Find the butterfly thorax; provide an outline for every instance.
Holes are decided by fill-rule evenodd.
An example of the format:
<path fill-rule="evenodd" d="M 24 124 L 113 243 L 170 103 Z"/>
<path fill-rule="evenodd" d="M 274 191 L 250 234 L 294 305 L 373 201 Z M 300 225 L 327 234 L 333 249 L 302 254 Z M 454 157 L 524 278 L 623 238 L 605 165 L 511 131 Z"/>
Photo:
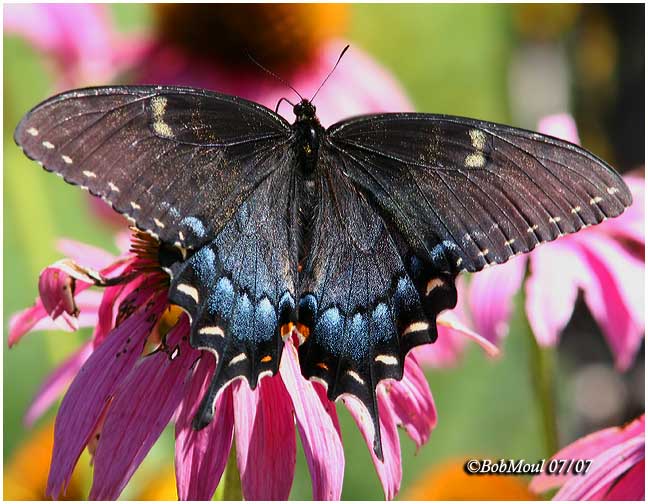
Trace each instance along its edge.
<path fill-rule="evenodd" d="M 293 110 L 296 116 L 296 120 L 292 126 L 295 133 L 296 139 L 297 156 L 299 161 L 299 167 L 305 177 L 309 178 L 313 176 L 315 171 L 318 155 L 321 137 L 324 130 L 319 121 L 316 115 L 316 108 L 309 101 L 304 99 L 294 106 Z"/>

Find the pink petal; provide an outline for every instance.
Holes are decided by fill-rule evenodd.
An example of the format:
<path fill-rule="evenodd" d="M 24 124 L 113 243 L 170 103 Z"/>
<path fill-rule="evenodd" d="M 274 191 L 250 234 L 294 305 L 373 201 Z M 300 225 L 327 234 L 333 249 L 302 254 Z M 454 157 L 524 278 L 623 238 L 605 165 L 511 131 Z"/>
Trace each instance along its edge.
<path fill-rule="evenodd" d="M 427 380 L 414 356 L 410 353 L 406 358 L 403 378 L 399 381 L 389 380 L 382 383 L 387 393 L 382 396 L 384 400 L 383 404 L 392 411 L 398 425 L 403 426 L 418 448 L 428 441 L 430 433 L 437 423 L 437 415 L 432 395 Z"/>
<path fill-rule="evenodd" d="M 79 370 L 92 353 L 93 349 L 91 343 L 85 343 L 79 350 L 74 353 L 55 370 L 44 382 L 32 401 L 24 418 L 24 422 L 27 427 L 31 427 L 36 420 L 59 398 L 63 391 L 77 374 Z"/>
<path fill-rule="evenodd" d="M 292 403 L 281 376 L 263 377 L 255 390 L 250 390 L 246 380 L 238 380 L 234 386 L 234 403 L 235 435 L 238 465 L 241 478 L 243 495 L 246 500 L 287 500 L 290 492 L 294 475 L 296 456 L 296 444 Z"/>
<path fill-rule="evenodd" d="M 77 263 L 86 265 L 88 267 L 98 271 L 115 262 L 117 258 L 111 254 L 100 248 L 70 239 L 59 239 L 57 243 L 57 249 L 64 255 Z"/>
<path fill-rule="evenodd" d="M 577 127 L 575 121 L 571 115 L 566 113 L 547 116 L 539 121 L 538 131 L 544 134 L 553 136 L 570 142 L 576 144 L 580 144 L 580 142 Z"/>
<path fill-rule="evenodd" d="M 613 501 L 645 501 L 645 460 L 642 460 L 633 467 L 612 486 L 606 496 L 606 500 Z"/>
<path fill-rule="evenodd" d="M 592 233 L 581 239 L 583 257 L 591 271 L 590 282 L 584 286 L 585 300 L 592 314 L 602 329 L 615 356 L 617 367 L 621 370 L 627 369 L 632 363 L 642 341 L 645 329 L 644 308 L 644 278 L 645 268 L 643 260 L 639 260 L 613 241 L 597 234 Z"/>
<path fill-rule="evenodd" d="M 342 400 L 350 412 L 362 434 L 368 447 L 386 498 L 391 501 L 399 491 L 402 477 L 400 442 L 397 429 L 397 420 L 391 408 L 384 399 L 385 392 L 379 388 L 377 391 L 380 429 L 382 437 L 382 447 L 384 461 L 380 461 L 376 456 L 373 450 L 374 431 L 373 424 L 367 410 L 361 402 L 352 396 L 344 395 Z"/>
<path fill-rule="evenodd" d="M 190 369 L 200 355 L 198 351 L 192 349 L 185 340 L 189 332 L 188 318 L 184 317 L 169 334 L 166 341 L 172 349 L 179 344 L 179 353 L 174 359 L 162 351 L 143 358 L 120 384 L 108 411 L 94 459 L 95 466 L 93 484 L 89 498 L 93 500 L 116 500 L 135 471 L 166 426 L 185 395 L 189 385 Z"/>
<path fill-rule="evenodd" d="M 616 479 L 645 458 L 645 441 L 644 436 L 628 440 L 607 450 L 593 461 L 587 475 L 583 477 L 576 476 L 569 478 L 560 490 L 554 497 L 555 500 L 589 500 L 611 486 Z"/>
<path fill-rule="evenodd" d="M 280 369 L 281 376 L 292 400 L 297 424 L 313 484 L 313 500 L 339 500 L 341 495 L 344 472 L 344 452 L 335 409 L 326 410 L 318 394 L 314 388 L 314 384 L 302 377 L 298 361 L 298 357 L 296 349 L 291 341 L 287 341 L 284 348 Z"/>
<path fill-rule="evenodd" d="M 75 282 L 74 278 L 68 275 L 56 267 L 47 267 L 41 274 L 39 278 L 39 293 L 44 307 L 52 319 L 58 318 L 63 312 L 76 316 L 78 312 L 74 300 L 74 294 Z"/>
<path fill-rule="evenodd" d="M 123 47 L 124 43 L 113 31 L 106 6 L 98 4 L 33 4 L 29 5 L 10 5 L 5 10 L 5 21 L 4 26 L 7 33 L 21 35 L 42 51 L 46 52 L 55 59 L 63 76 L 62 85 L 69 87 L 90 82 L 96 83 L 109 81 L 115 73 L 128 64 L 132 63 L 133 55 L 139 54 L 139 44 L 137 40 L 132 40 L 129 46 Z"/>
<path fill-rule="evenodd" d="M 530 275 L 526 283 L 526 310 L 528 319 L 538 343 L 545 346 L 551 346 L 557 344 L 559 335 L 567 324 L 571 317 L 578 293 L 579 287 L 587 283 L 589 274 L 578 252 L 573 246 L 573 242 L 566 238 L 539 248 L 531 254 L 530 263 Z"/>
<path fill-rule="evenodd" d="M 139 309 L 112 331 L 103 344 L 97 347 L 81 369 L 72 383 L 60 406 L 55 425 L 55 439 L 46 494 L 56 498 L 66 489 L 74 467 L 94 428 L 113 392 L 139 358 L 146 339 L 156 321 L 156 315 L 160 313 L 166 304 L 166 296 L 158 296 L 151 307 L 146 307 L 143 302 Z"/>
<path fill-rule="evenodd" d="M 624 427 L 613 427 L 598 431 L 583 437 L 568 445 L 555 454 L 551 459 L 566 460 L 587 460 L 595 458 L 609 449 L 619 444 L 643 434 L 645 426 L 645 418 L 643 415 Z M 536 493 L 542 493 L 553 488 L 559 487 L 570 478 L 570 476 L 560 475 L 548 475 L 544 474 L 539 476 L 534 477 L 530 485 L 530 489 Z"/>
<path fill-rule="evenodd" d="M 508 324 L 513 308 L 513 298 L 521 288 L 526 268 L 526 258 L 521 256 L 512 259 L 503 264 L 490 267 L 471 278 L 469 290 L 469 304 L 476 333 L 482 336 L 491 343 L 498 344 L 503 336 L 508 332 Z"/>
<path fill-rule="evenodd" d="M 12 347 L 27 333 L 31 331 L 52 330 L 61 330 L 73 331 L 81 327 L 90 327 L 95 325 L 97 318 L 98 303 L 100 302 L 101 293 L 96 291 L 82 290 L 75 299 L 80 312 L 78 317 L 69 316 L 67 313 L 63 313 L 53 321 L 48 315 L 39 297 L 33 306 L 11 316 L 9 324 L 8 346 Z M 86 286 L 80 285 L 81 290 Z"/>
<path fill-rule="evenodd" d="M 177 491 L 180 500 L 211 500 L 225 469 L 233 440 L 234 416 L 231 387 L 227 387 L 215 400 L 214 421 L 200 431 L 193 430 L 192 422 L 199 404 L 210 383 L 215 367 L 215 360 L 211 354 L 204 351 L 191 380 L 190 387 L 180 407 L 176 425 L 176 439 L 175 462 Z"/>
<path fill-rule="evenodd" d="M 47 317 L 47 313 L 40 300 L 40 298 L 38 298 L 33 306 L 11 316 L 9 323 L 8 345 L 10 348 L 14 345 L 27 333 L 32 330 L 39 321 Z"/>
<path fill-rule="evenodd" d="M 622 215 L 613 219 L 609 219 L 592 229 L 594 231 L 613 236 L 622 239 L 629 240 L 642 248 L 645 247 L 645 181 L 644 177 L 636 174 L 627 174 L 622 177 L 630 189 L 633 199 L 632 205 L 624 211 Z M 643 250 L 641 255 L 643 258 Z"/>

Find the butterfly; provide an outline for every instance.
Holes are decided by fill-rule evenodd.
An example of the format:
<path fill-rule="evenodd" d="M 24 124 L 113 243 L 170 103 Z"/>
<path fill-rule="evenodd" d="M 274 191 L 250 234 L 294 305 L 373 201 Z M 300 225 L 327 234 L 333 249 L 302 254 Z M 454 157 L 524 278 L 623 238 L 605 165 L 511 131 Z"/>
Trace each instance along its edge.
<path fill-rule="evenodd" d="M 374 452 L 382 459 L 376 388 L 381 379 L 402 379 L 405 357 L 413 347 L 437 340 L 436 316 L 457 303 L 455 279 L 460 271 L 477 272 L 547 242 L 618 215 L 631 203 L 631 194 L 621 178 L 607 163 L 576 145 L 541 134 L 481 120 L 421 113 L 374 114 L 351 118 L 323 129 L 311 100 L 302 99 L 292 108 L 296 118 L 292 124 L 268 108 L 240 98 L 194 88 L 162 86 L 114 86 L 73 90 L 48 99 L 26 114 L 15 131 L 15 140 L 29 158 L 111 204 L 138 228 L 178 252 L 164 266 L 170 277 L 169 300 L 184 309 L 191 318 L 190 345 L 214 354 L 218 365 L 193 422 L 198 429 L 212 421 L 214 400 L 221 389 L 241 377 L 254 389 L 262 377 L 278 373 L 284 337 L 296 331 L 299 338 L 299 359 L 303 377 L 325 384 L 330 401 L 348 393 L 363 403 L 374 422 Z"/>

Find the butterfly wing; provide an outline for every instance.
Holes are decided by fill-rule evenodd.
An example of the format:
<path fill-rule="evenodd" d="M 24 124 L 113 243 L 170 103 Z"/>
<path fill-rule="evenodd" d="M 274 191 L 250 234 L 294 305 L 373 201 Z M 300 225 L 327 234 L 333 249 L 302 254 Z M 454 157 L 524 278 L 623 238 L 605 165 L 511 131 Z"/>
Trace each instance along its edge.
<path fill-rule="evenodd" d="M 300 296 L 298 314 L 303 342 L 298 349 L 303 376 L 326 383 L 329 399 L 334 400 L 342 394 L 350 394 L 360 400 L 369 412 L 374 424 L 374 451 L 382 458 L 375 387 L 384 378 L 401 379 L 405 357 L 413 346 L 435 341 L 437 332 L 434 320 L 439 312 L 456 304 L 456 291 L 451 276 L 438 271 L 434 292 L 426 296 L 420 273 L 425 263 L 409 251 L 398 230 L 389 228 L 365 195 L 357 190 L 341 170 L 347 160 L 330 150 L 324 148 L 319 160 L 323 176 L 318 181 L 318 205 L 315 210 L 308 254 L 302 266 L 299 288 Z"/>
<path fill-rule="evenodd" d="M 277 373 L 282 351 L 281 327 L 295 320 L 294 274 L 297 270 L 296 254 L 291 253 L 294 236 L 291 227 L 294 161 L 292 154 L 288 151 L 277 170 L 267 177 L 252 193 L 213 241 L 198 250 L 186 260 L 171 267 L 173 278 L 169 292 L 170 301 L 185 307 L 192 319 L 190 341 L 193 347 L 210 351 L 214 354 L 217 366 L 208 390 L 203 399 L 194 421 L 195 428 L 202 428 L 212 420 L 214 400 L 221 389 L 236 378 L 244 377 L 253 389 L 262 375 Z"/>
<path fill-rule="evenodd" d="M 330 146 L 348 160 L 346 173 L 360 189 L 367 192 L 384 217 L 394 223 L 406 236 L 410 245 L 423 255 L 444 257 L 446 270 L 464 269 L 473 272 L 493 263 L 503 263 L 515 254 L 528 252 L 538 245 L 620 214 L 631 202 L 630 192 L 619 175 L 603 161 L 576 145 L 544 135 L 484 121 L 447 116 L 423 114 L 383 114 L 354 119 L 332 126 L 329 131 Z"/>
<path fill-rule="evenodd" d="M 198 248 L 220 231 L 255 187 L 280 164 L 290 138 L 290 129 L 285 120 L 264 107 L 239 98 L 189 88 L 152 86 L 118 86 L 85 89 L 66 92 L 45 101 L 26 114 L 14 132 L 15 141 L 28 156 L 73 184 L 79 185 L 108 202 L 119 212 L 125 215 L 139 228 L 158 236 L 162 241 L 188 248 Z"/>
<path fill-rule="evenodd" d="M 282 118 L 262 106 L 238 98 L 189 88 L 128 86 L 84 89 L 64 93 L 41 104 L 28 113 L 16 129 L 15 140 L 28 156 L 71 183 L 80 185 L 110 203 L 118 211 L 128 216 L 137 227 L 154 235 L 164 243 L 181 247 L 184 259 L 169 265 L 170 279 L 169 300 L 185 309 L 192 318 L 190 338 L 193 347 L 213 352 L 217 361 L 217 368 L 194 423 L 199 428 L 211 421 L 215 395 L 227 382 L 243 376 L 253 388 L 262 374 L 277 372 L 281 351 L 280 326 L 293 319 L 296 261 L 291 253 L 290 211 L 294 166 L 290 127 Z"/>
<path fill-rule="evenodd" d="M 330 399 L 347 392 L 361 400 L 371 415 L 376 433 L 374 449 L 380 457 L 380 446 L 375 387 L 382 378 L 401 379 L 406 353 L 414 346 L 435 341 L 437 313 L 456 305 L 455 277 L 460 270 L 477 271 L 492 263 L 501 263 L 518 253 L 528 252 L 537 245 L 619 214 L 632 200 L 623 180 L 605 163 L 579 147 L 560 140 L 509 127 L 474 120 L 419 114 L 386 114 L 352 119 L 330 127 L 321 150 L 321 200 L 314 224 L 312 247 L 300 281 L 299 317 L 307 337 L 299 352 L 304 375 L 326 382 Z"/>

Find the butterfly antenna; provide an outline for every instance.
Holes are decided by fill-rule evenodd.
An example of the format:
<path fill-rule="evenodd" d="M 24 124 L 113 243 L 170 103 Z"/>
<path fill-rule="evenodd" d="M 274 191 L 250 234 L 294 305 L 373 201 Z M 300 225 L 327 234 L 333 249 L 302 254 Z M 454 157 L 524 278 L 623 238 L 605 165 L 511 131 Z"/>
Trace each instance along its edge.
<path fill-rule="evenodd" d="M 303 99 L 302 95 L 290 84 L 278 75 L 265 67 L 253 58 L 251 54 L 247 53 L 248 58 L 256 65 L 264 71 L 275 78 L 281 82 L 289 88 L 299 96 L 300 100 L 304 100 Z"/>
<path fill-rule="evenodd" d="M 312 102 L 315 98 L 323 86 L 335 70 L 340 62 L 340 61 L 348 49 L 349 49 L 350 45 L 346 45 L 339 56 L 334 66 L 328 74 L 317 90 L 309 101 Z"/>

